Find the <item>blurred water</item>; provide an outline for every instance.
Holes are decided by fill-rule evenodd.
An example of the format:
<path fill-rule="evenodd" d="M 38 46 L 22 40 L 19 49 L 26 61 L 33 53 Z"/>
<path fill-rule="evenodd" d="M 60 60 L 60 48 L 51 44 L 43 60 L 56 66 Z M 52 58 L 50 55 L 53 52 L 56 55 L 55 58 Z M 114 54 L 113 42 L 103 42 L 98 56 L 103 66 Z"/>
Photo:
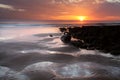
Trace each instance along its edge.
<path fill-rule="evenodd" d="M 16 26 L 17 27 L 10 27 L 12 28 L 8 27 L 5 27 L 0 29 L 0 41 L 11 40 L 25 40 L 29 41 L 29 40 L 34 38 L 32 37 L 37 38 L 37 37 L 32 36 L 35 34 L 40 34 L 47 33 L 45 34 L 54 33 L 52 32 L 57 33 L 58 31 L 58 29 L 53 27 L 54 28 L 50 27 L 45 27 L 45 25 L 43 29 L 43 27 L 33 27 L 35 26 L 31 27 L 32 26 L 28 27 L 23 27 L 25 26 L 20 27 Z"/>
<path fill-rule="evenodd" d="M 25 24 L 15 24 L 7 25 L 9 24 L 3 25 L 2 23 L 2 27 L 0 29 L 0 79 L 7 78 L 5 79 L 10 80 L 12 77 L 12 80 L 41 80 L 39 79 L 45 80 L 49 80 L 56 77 L 61 78 L 77 78 L 84 79 L 82 78 L 88 79 L 86 78 L 105 77 L 109 78 L 112 80 L 119 80 L 120 78 L 120 65 L 119 56 L 115 57 L 109 54 L 105 54 L 96 50 L 90 50 L 82 49 L 62 43 L 60 39 L 61 34 L 58 29 L 58 27 L 51 27 L 51 25 L 44 26 L 39 25 L 35 26 L 35 24 Z M 49 36 L 52 35 L 52 37 Z"/>

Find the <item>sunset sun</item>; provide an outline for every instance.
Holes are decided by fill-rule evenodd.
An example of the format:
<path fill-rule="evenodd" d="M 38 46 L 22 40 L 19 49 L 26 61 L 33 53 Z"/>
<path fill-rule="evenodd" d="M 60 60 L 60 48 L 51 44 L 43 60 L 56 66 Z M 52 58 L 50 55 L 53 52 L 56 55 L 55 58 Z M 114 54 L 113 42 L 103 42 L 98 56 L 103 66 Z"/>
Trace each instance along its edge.
<path fill-rule="evenodd" d="M 86 16 L 79 16 L 79 19 L 80 21 L 84 21 L 86 18 Z"/>

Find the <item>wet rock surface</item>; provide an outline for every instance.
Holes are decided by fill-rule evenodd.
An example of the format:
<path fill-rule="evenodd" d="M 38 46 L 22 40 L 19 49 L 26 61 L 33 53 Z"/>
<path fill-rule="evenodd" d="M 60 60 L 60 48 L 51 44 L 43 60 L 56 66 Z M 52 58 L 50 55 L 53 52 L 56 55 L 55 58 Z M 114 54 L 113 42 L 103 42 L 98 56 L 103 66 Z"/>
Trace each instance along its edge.
<path fill-rule="evenodd" d="M 108 53 L 110 52 L 112 54 L 118 56 L 116 55 L 120 55 L 120 33 L 119 35 L 120 31 L 120 25 L 113 25 L 115 26 L 111 25 L 113 26 L 91 26 L 75 27 L 67 27 L 59 28 L 61 32 L 66 33 L 66 32 L 70 34 L 71 36 L 72 37 L 78 40 L 76 41 L 71 41 L 70 44 L 75 46 L 78 47 L 88 49 L 94 50 L 95 49 Z M 63 35 L 62 37 L 64 37 Z"/>

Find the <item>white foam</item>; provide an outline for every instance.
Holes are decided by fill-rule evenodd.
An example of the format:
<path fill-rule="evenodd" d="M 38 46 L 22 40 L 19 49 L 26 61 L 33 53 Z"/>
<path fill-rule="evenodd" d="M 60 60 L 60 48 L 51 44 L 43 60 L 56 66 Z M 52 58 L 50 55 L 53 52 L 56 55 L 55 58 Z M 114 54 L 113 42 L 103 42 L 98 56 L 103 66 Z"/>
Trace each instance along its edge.
<path fill-rule="evenodd" d="M 11 37 L 9 36 L 10 37 L 5 36 L 4 37 L 0 37 L 0 41 L 9 40 L 10 39 L 14 39 L 16 37 L 12 36 Z"/>
<path fill-rule="evenodd" d="M 36 49 L 32 49 L 34 50 L 26 50 L 16 51 L 19 53 L 26 54 L 33 53 L 46 54 L 63 54 L 57 51 L 53 51 L 45 50 Z"/>

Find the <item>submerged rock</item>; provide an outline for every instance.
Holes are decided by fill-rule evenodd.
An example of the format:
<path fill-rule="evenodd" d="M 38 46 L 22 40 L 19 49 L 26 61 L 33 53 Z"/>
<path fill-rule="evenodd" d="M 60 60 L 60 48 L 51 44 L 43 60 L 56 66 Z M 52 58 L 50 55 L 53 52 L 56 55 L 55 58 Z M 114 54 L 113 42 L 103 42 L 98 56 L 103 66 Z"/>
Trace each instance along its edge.
<path fill-rule="evenodd" d="M 14 71 L 7 67 L 0 66 L 0 80 L 30 80 L 27 76 L 18 72 Z"/>
<path fill-rule="evenodd" d="M 53 78 L 54 76 L 51 71 L 51 68 L 55 63 L 47 61 L 45 62 L 40 62 L 30 65 L 29 65 L 24 69 L 22 70 L 24 71 L 20 71 L 23 73 L 27 75 L 30 79 L 31 80 L 49 80 Z"/>
<path fill-rule="evenodd" d="M 59 66 L 55 68 L 54 69 L 55 73 L 54 74 L 56 75 L 55 80 L 118 80 L 120 79 L 119 74 L 120 76 L 120 71 L 119 67 L 109 66 L 102 65 L 97 63 L 89 62 L 80 62 L 78 63 L 73 63 Z"/>

